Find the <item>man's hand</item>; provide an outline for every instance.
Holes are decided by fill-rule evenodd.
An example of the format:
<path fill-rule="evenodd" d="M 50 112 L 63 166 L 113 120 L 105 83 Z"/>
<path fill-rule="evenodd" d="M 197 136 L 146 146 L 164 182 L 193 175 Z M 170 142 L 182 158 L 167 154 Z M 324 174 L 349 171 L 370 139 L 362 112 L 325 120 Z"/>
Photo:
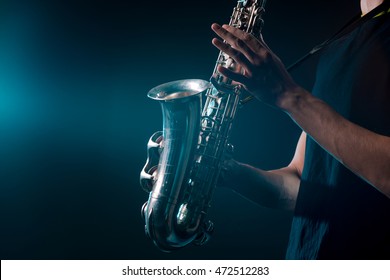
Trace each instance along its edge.
<path fill-rule="evenodd" d="M 219 49 L 231 57 L 244 69 L 244 73 L 236 73 L 220 66 L 218 70 L 221 74 L 239 83 L 243 84 L 248 91 L 261 101 L 284 110 L 302 129 L 324 149 L 354 173 L 390 198 L 390 136 L 376 133 L 354 123 L 345 118 L 323 101 L 317 98 L 296 84 L 288 73 L 278 57 L 273 54 L 262 39 L 259 40 L 241 30 L 230 26 L 213 24 L 212 29 L 223 41 L 213 38 L 213 44 Z"/>
<path fill-rule="evenodd" d="M 272 106 L 287 110 L 300 95 L 306 92 L 295 83 L 280 60 L 268 47 L 261 38 L 258 41 L 254 36 L 234 27 L 227 25 L 221 26 L 217 24 L 213 24 L 211 28 L 223 41 L 216 38 L 212 40 L 213 45 L 231 57 L 244 69 L 244 73 L 236 73 L 219 65 L 218 71 L 223 75 L 241 84 L 253 95 L 258 99 Z"/>

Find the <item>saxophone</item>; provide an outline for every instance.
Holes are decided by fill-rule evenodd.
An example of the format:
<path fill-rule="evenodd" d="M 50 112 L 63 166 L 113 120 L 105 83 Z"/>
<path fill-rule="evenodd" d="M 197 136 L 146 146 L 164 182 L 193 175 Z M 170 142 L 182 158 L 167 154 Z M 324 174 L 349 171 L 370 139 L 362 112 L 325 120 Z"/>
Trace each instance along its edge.
<path fill-rule="evenodd" d="M 160 250 L 168 252 L 181 248 L 191 243 L 201 245 L 208 241 L 214 228 L 213 223 L 207 219 L 207 211 L 210 206 L 213 193 L 224 161 L 231 155 L 233 148 L 228 141 L 236 111 L 242 101 L 241 96 L 244 91 L 242 86 L 235 83 L 218 73 L 217 66 L 221 65 L 234 71 L 241 71 L 233 59 L 224 53 L 220 51 L 210 82 L 197 79 L 178 80 L 157 86 L 149 91 L 148 97 L 160 102 L 163 116 L 163 130 L 152 135 L 147 145 L 147 161 L 141 172 L 140 181 L 142 188 L 149 193 L 148 201 L 142 206 L 141 213 L 145 221 L 145 232 Z M 263 24 L 262 16 L 264 12 L 265 0 L 239 0 L 234 10 L 229 24 L 255 36 L 259 38 Z M 207 97 L 202 110 L 202 95 Z"/>

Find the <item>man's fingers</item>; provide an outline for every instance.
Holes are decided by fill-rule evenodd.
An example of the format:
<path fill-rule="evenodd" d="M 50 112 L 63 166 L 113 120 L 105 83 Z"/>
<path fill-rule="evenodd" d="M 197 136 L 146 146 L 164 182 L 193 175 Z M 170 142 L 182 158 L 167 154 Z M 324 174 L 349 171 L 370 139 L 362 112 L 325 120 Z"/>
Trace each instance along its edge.
<path fill-rule="evenodd" d="M 248 42 L 247 42 L 231 33 L 231 32 L 222 27 L 217 24 L 213 24 L 212 29 L 221 39 L 225 40 L 227 44 L 228 44 L 235 49 L 240 50 L 245 57 L 252 63 L 256 60 L 257 54 L 248 46 Z M 250 35 L 245 32 L 243 32 L 247 35 Z"/>
<path fill-rule="evenodd" d="M 270 53 L 270 51 L 267 46 L 263 45 L 261 42 L 251 35 L 237 28 L 227 25 L 221 26 L 217 24 L 213 24 L 211 28 L 221 39 L 225 40 L 227 44 L 231 45 L 235 49 L 240 50 L 250 62 L 254 65 L 260 65 L 265 58 L 266 60 Z"/>
<path fill-rule="evenodd" d="M 233 34 L 229 32 L 225 29 L 223 28 L 219 25 L 215 23 L 211 25 L 211 27 L 214 32 L 220 37 L 230 43 L 234 41 L 237 37 L 233 35 Z"/>
<path fill-rule="evenodd" d="M 249 73 L 253 72 L 252 71 L 252 64 L 247 58 L 247 57 L 237 50 L 232 48 L 231 46 L 215 38 L 212 40 L 212 44 L 215 46 L 220 50 L 232 58 L 240 65 Z"/>
<path fill-rule="evenodd" d="M 255 38 L 253 35 L 235 27 L 225 24 L 223 26 L 222 24 L 222 29 L 226 30 L 228 34 L 229 33 L 233 36 L 245 42 L 248 47 L 252 52 L 257 53 L 263 49 L 269 50 L 268 49 L 268 48 L 262 40 L 262 38 Z"/>
<path fill-rule="evenodd" d="M 228 78 L 237 82 L 244 85 L 245 86 L 249 83 L 249 79 L 245 76 L 241 74 L 237 73 L 226 68 L 221 66 L 218 66 L 217 71 Z"/>

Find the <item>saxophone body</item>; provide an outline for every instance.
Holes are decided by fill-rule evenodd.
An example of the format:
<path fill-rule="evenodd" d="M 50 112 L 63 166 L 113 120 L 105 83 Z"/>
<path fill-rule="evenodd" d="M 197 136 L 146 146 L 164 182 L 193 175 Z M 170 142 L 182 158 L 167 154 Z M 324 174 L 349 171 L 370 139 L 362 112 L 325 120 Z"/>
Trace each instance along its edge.
<path fill-rule="evenodd" d="M 192 243 L 202 245 L 209 239 L 214 227 L 212 223 L 207 218 L 207 214 L 223 162 L 232 153 L 232 147 L 229 143 L 229 138 L 235 116 L 240 103 L 243 88 L 217 72 L 217 66 L 221 65 L 234 71 L 240 71 L 239 66 L 225 53 L 220 51 L 210 82 L 193 79 L 175 81 L 157 86 L 149 91 L 148 97 L 160 102 L 163 116 L 163 130 L 153 134 L 148 143 L 147 152 L 147 161 L 141 172 L 140 181 L 141 185 L 145 191 L 149 192 L 149 198 L 142 208 L 141 213 L 145 221 L 145 232 L 159 249 L 169 252 Z M 263 23 L 262 16 L 264 12 L 265 0 L 239 0 L 234 10 L 229 24 L 255 36 L 259 38 Z M 202 96 L 207 97 L 202 108 Z"/>

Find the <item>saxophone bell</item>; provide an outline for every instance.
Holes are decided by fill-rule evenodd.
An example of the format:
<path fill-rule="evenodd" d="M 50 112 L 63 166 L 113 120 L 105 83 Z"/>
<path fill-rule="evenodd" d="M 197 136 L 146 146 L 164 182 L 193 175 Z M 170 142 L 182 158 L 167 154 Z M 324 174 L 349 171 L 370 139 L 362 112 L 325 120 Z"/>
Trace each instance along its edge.
<path fill-rule="evenodd" d="M 140 180 L 144 190 L 149 192 L 149 198 L 142 208 L 141 212 L 145 222 L 145 230 L 147 234 L 160 249 L 167 252 L 180 248 L 192 242 L 202 243 L 207 237 L 205 231 L 209 232 L 212 227 L 209 223 L 205 221 L 204 209 L 197 206 L 198 202 L 194 203 L 189 198 L 195 183 L 190 178 L 190 174 L 198 141 L 200 125 L 201 101 L 202 94 L 210 87 L 210 83 L 203 80 L 189 79 L 170 82 L 156 87 L 149 91 L 148 97 L 159 101 L 163 112 L 163 131 L 154 133 L 148 143 L 148 157 L 145 165 L 141 172 Z"/>

